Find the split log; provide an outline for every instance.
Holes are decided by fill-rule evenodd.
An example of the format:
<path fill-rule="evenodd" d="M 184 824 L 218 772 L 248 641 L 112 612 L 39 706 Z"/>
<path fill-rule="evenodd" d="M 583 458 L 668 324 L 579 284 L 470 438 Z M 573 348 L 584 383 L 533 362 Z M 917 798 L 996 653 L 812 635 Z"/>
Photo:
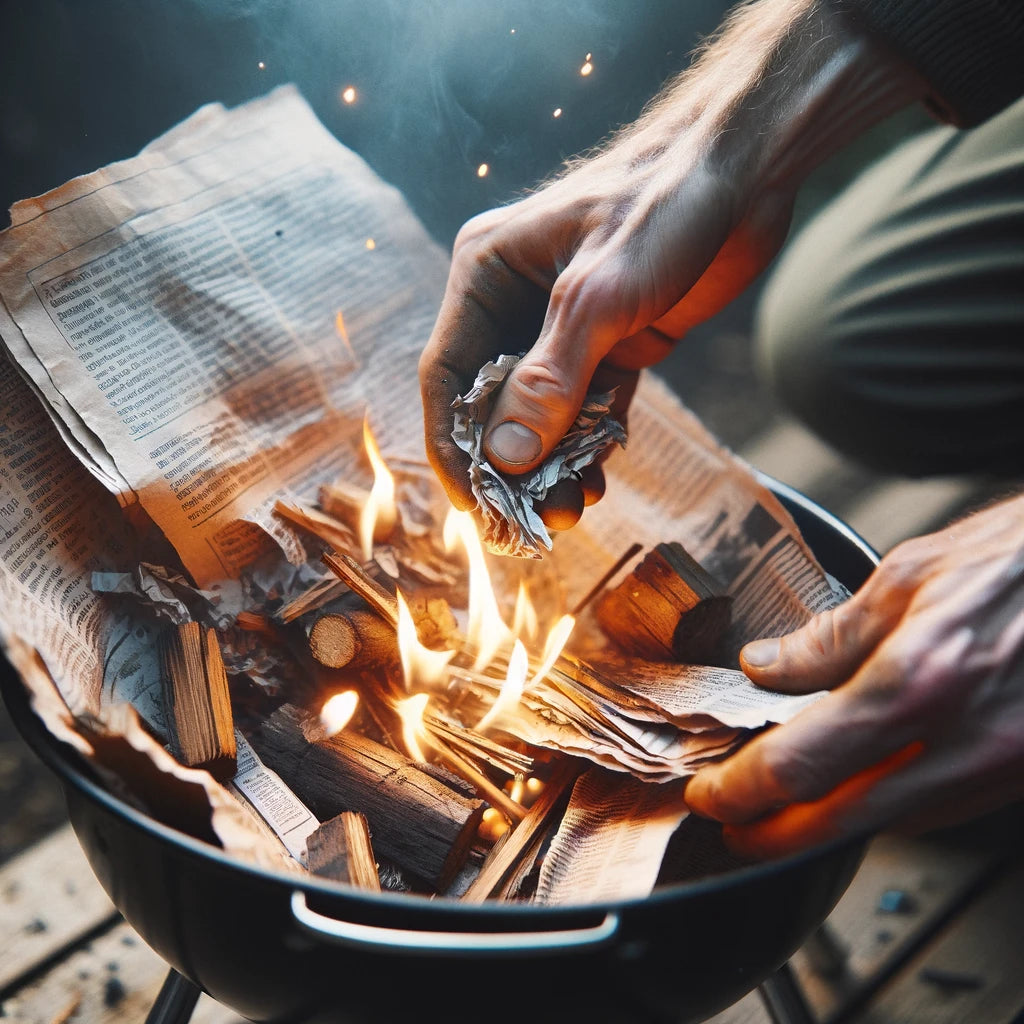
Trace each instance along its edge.
<path fill-rule="evenodd" d="M 314 874 L 350 884 L 366 890 L 382 891 L 376 861 L 373 852 L 369 827 L 365 816 L 357 812 L 347 811 L 321 824 L 307 839 L 307 867 Z"/>
<path fill-rule="evenodd" d="M 442 892 L 449 885 L 470 852 L 485 805 L 483 801 L 458 794 L 396 752 L 357 733 L 343 732 L 326 739 L 317 720 L 291 705 L 284 705 L 263 721 L 250 740 L 265 764 L 276 771 L 322 822 L 350 809 L 366 815 L 378 854 Z"/>
<path fill-rule="evenodd" d="M 650 660 L 710 664 L 715 662 L 718 645 L 731 620 L 732 599 L 712 576 L 676 542 L 658 544 L 619 585 L 602 597 L 595 609 L 596 618 L 604 633 L 625 653 Z"/>
<path fill-rule="evenodd" d="M 219 781 L 229 781 L 236 773 L 237 755 L 229 688 L 223 661 L 214 629 L 203 631 L 197 622 L 189 622 L 174 627 L 163 636 L 160 644 L 165 700 L 167 706 L 172 748 L 179 761 L 186 766 L 205 769 Z"/>

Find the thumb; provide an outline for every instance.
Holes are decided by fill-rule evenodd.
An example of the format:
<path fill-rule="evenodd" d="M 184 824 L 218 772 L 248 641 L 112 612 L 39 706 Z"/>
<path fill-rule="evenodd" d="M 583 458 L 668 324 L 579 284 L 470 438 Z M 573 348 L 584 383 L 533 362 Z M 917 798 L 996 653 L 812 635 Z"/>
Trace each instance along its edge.
<path fill-rule="evenodd" d="M 833 688 L 849 679 L 897 624 L 905 608 L 903 601 L 878 601 L 862 591 L 839 606 L 816 615 L 800 629 L 783 637 L 756 640 L 744 646 L 740 653 L 740 665 L 751 680 L 760 686 L 786 692 L 801 693 Z"/>
<path fill-rule="evenodd" d="M 595 266 L 595 261 L 579 253 L 555 282 L 540 337 L 503 384 L 485 428 L 483 447 L 485 456 L 498 471 L 516 474 L 536 468 L 551 452 L 573 424 L 583 404 L 596 367 L 623 336 L 618 306 L 621 302 L 608 267 Z"/>
<path fill-rule="evenodd" d="M 532 469 L 546 458 L 570 428 L 583 404 L 588 380 L 575 378 L 549 359 L 531 352 L 517 365 L 503 385 L 488 421 L 484 436 L 484 452 L 490 462 L 501 472 L 522 473 Z"/>

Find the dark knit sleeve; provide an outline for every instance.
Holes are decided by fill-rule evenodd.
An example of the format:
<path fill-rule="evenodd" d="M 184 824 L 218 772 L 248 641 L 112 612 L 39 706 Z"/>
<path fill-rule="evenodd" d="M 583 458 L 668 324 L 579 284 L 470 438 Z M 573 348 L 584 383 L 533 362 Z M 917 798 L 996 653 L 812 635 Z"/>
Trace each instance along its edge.
<path fill-rule="evenodd" d="M 1024 94 L 1024 0 L 846 0 L 840 5 L 872 32 L 881 37 L 923 75 L 932 88 L 932 106 L 940 117 L 964 128 L 979 123 Z"/>

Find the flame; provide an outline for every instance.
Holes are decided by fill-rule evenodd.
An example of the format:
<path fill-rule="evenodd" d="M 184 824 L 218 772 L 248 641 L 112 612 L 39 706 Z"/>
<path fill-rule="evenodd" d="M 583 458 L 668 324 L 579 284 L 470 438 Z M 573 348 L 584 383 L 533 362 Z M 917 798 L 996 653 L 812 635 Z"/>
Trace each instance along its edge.
<path fill-rule="evenodd" d="M 525 689 L 529 663 L 527 651 L 521 641 L 516 639 L 510 659 L 505 679 L 495 702 L 476 726 L 477 731 L 484 731 L 507 709 L 513 709 L 519 702 Z"/>
<path fill-rule="evenodd" d="M 449 511 L 443 530 L 445 548 L 451 552 L 457 540 L 462 543 L 469 561 L 469 618 L 466 635 L 467 643 L 478 652 L 473 667 L 478 671 L 486 667 L 500 648 L 512 641 L 513 635 L 502 619 L 491 583 L 482 546 L 471 514 L 453 509 Z"/>
<path fill-rule="evenodd" d="M 425 729 L 423 723 L 426 706 L 429 701 L 429 695 L 425 693 L 420 693 L 399 701 L 395 705 L 395 709 L 402 723 L 402 732 L 405 745 L 410 757 L 416 762 L 427 762 L 427 757 L 418 741 L 425 736 Z"/>
<path fill-rule="evenodd" d="M 408 606 L 400 591 L 396 594 L 398 607 L 398 622 L 397 631 L 400 656 L 407 690 L 412 690 L 423 687 L 429 687 L 444 679 L 447 666 L 457 652 L 451 650 L 445 651 L 436 651 L 426 647 L 419 641 L 414 621 Z"/>
<path fill-rule="evenodd" d="M 537 637 L 539 627 L 537 614 L 530 599 L 524 582 L 520 581 L 513 617 L 512 631 L 516 637 L 531 641 Z"/>
<path fill-rule="evenodd" d="M 353 358 L 355 358 L 355 354 L 345 323 L 342 311 L 338 310 L 335 317 L 335 332 L 349 351 Z"/>
<path fill-rule="evenodd" d="M 341 92 L 341 98 L 344 103 L 351 105 L 357 100 L 357 90 L 352 86 L 346 86 Z"/>
<path fill-rule="evenodd" d="M 541 665 L 531 680 L 530 685 L 534 685 L 545 677 L 554 665 L 566 644 L 575 624 L 573 616 L 566 614 L 561 617 L 552 628 L 547 637 Z"/>
<path fill-rule="evenodd" d="M 351 719 L 359 703 L 359 696 L 356 691 L 350 690 L 336 694 L 326 701 L 321 711 L 320 721 L 327 735 L 332 736 L 344 729 Z"/>
<path fill-rule="evenodd" d="M 363 557 L 367 561 L 372 558 L 374 535 L 387 534 L 397 521 L 397 508 L 395 502 L 395 487 L 394 480 L 383 460 L 369 426 L 368 420 L 364 419 L 363 430 L 365 447 L 374 472 L 374 482 L 367 500 L 360 513 L 359 533 Z"/>
<path fill-rule="evenodd" d="M 522 803 L 526 792 L 526 780 L 524 774 L 520 773 L 515 776 L 510 788 L 509 795 L 511 800 L 517 803 Z"/>

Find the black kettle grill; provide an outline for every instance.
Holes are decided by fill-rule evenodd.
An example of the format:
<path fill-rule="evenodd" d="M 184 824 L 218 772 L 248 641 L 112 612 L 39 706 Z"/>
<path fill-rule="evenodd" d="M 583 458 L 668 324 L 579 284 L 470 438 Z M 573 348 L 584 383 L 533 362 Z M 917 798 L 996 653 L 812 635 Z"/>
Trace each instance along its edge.
<path fill-rule="evenodd" d="M 441 898 L 365 893 L 328 881 L 272 873 L 241 863 L 208 844 L 160 824 L 107 791 L 76 752 L 56 741 L 32 712 L 21 683 L 5 677 L 2 692 L 16 726 L 41 759 L 54 771 L 64 791 L 71 823 L 97 877 L 126 919 L 173 970 L 148 1020 L 186 1022 L 201 989 L 245 1017 L 268 1024 L 372 1024 L 487 1021 L 693 1024 L 717 1013 L 769 978 L 762 990 L 775 1020 L 795 1023 L 810 1020 L 787 973 L 774 974 L 823 922 L 854 876 L 867 838 L 847 839 L 790 857 L 688 882 L 662 886 L 647 898 L 618 904 L 553 907 L 526 905 L 465 905 Z M 848 528 L 808 499 L 775 481 L 767 481 L 790 511 L 825 569 L 852 590 L 862 584 L 878 560 L 874 552 Z"/>

